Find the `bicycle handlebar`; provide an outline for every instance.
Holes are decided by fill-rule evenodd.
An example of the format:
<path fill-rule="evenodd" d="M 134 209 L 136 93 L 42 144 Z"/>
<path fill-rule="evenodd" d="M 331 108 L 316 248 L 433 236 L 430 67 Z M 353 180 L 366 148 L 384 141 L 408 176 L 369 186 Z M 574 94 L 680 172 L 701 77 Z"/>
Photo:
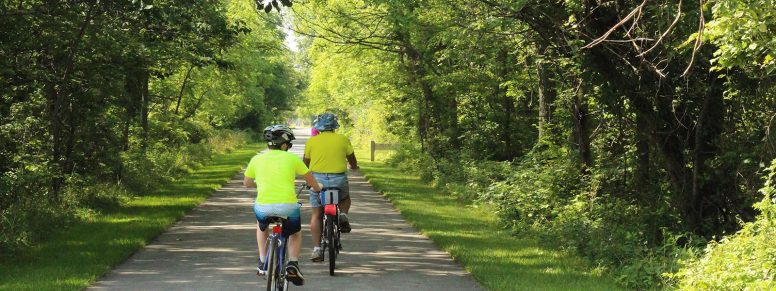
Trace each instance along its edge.
<path fill-rule="evenodd" d="M 308 183 L 304 182 L 306 183 L 302 183 L 296 193 L 297 198 L 304 190 L 308 190 L 312 188 L 311 187 Z"/>

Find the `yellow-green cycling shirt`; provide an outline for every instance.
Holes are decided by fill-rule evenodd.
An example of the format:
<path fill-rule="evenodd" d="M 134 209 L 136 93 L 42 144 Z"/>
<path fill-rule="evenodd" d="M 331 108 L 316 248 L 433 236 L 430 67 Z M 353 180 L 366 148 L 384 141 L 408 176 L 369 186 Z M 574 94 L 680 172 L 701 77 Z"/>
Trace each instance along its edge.
<path fill-rule="evenodd" d="M 347 171 L 347 163 L 346 156 L 353 154 L 353 148 L 348 138 L 343 135 L 329 131 L 325 131 L 309 139 L 305 146 L 304 158 L 310 159 L 310 170 L 317 173 L 343 173 Z"/>
<path fill-rule="evenodd" d="M 304 175 L 310 171 L 296 154 L 280 150 L 270 150 L 252 158 L 247 167 L 244 176 L 255 179 L 257 186 L 257 193 L 256 204 L 274 204 L 297 203 L 298 201 L 295 193 L 294 182 L 296 175 Z"/>

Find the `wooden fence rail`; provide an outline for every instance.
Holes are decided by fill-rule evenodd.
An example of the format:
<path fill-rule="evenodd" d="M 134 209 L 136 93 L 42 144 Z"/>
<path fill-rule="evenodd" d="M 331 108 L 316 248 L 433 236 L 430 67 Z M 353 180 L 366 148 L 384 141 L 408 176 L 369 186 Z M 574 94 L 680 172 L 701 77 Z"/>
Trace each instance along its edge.
<path fill-rule="evenodd" d="M 370 160 L 374 162 L 375 151 L 380 150 L 393 150 L 398 148 L 400 144 L 379 144 L 372 140 L 370 143 L 370 149 L 371 155 Z"/>

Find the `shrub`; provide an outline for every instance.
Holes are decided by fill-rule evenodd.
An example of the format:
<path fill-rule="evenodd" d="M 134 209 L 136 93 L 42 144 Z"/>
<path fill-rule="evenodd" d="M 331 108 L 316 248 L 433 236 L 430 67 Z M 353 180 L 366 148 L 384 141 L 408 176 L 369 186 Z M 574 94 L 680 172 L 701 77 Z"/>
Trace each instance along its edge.
<path fill-rule="evenodd" d="M 670 281 L 661 274 L 675 271 L 680 267 L 676 259 L 693 253 L 693 249 L 688 243 L 703 242 L 681 233 L 675 233 L 665 228 L 657 234 L 648 231 L 659 221 L 658 225 L 675 218 L 667 217 L 669 205 L 655 209 L 642 209 L 631 200 L 625 199 L 626 195 L 613 195 L 608 182 L 601 180 L 608 176 L 594 173 L 584 173 L 567 158 L 567 153 L 563 148 L 544 143 L 536 147 L 510 170 L 511 175 L 503 179 L 493 176 L 489 187 L 478 199 L 494 206 L 503 222 L 516 234 L 536 236 L 546 243 L 580 254 L 596 265 L 613 273 L 620 283 L 630 288 L 646 289 L 669 285 Z"/>
<path fill-rule="evenodd" d="M 711 290 L 772 290 L 776 288 L 776 245 L 772 242 L 776 234 L 776 160 L 774 160 L 766 177 L 766 184 L 760 191 L 764 196 L 762 200 L 753 206 L 761 212 L 754 222 L 746 223 L 740 231 L 735 234 L 723 238 L 718 242 L 709 242 L 702 257 L 683 261 L 685 265 L 681 270 L 668 277 L 676 277 L 679 281 L 678 288 L 684 290 L 706 289 Z"/>
<path fill-rule="evenodd" d="M 79 200 L 79 205 L 84 208 L 98 211 L 103 210 L 112 210 L 121 206 L 122 204 L 127 202 L 132 196 L 126 189 L 120 185 L 113 183 L 96 183 L 94 184 L 84 185 L 72 190 L 78 192 Z"/>
<path fill-rule="evenodd" d="M 539 234 L 543 240 L 574 251 L 614 274 L 618 282 L 626 287 L 641 290 L 672 285 L 662 274 L 674 272 L 679 269 L 678 259 L 690 257 L 694 252 L 696 245 L 704 241 L 689 234 L 674 233 L 664 227 L 659 238 L 652 238 L 644 231 L 651 216 L 645 213 L 645 211 L 622 199 L 607 195 L 593 196 L 586 192 L 575 197 L 574 201 L 560 210 L 556 218 L 545 224 Z M 654 245 L 649 240 L 660 240 Z"/>
<path fill-rule="evenodd" d="M 152 144 L 146 149 L 135 149 L 121 154 L 124 167 L 123 182 L 132 192 L 139 193 L 147 192 L 158 184 L 168 182 L 175 177 L 186 173 L 192 169 L 200 166 L 202 162 L 211 158 L 212 154 L 226 152 L 246 143 L 250 137 L 249 133 L 239 131 L 223 130 L 214 132 L 200 144 L 186 144 L 176 147 L 160 142 Z"/>
<path fill-rule="evenodd" d="M 483 192 L 479 200 L 494 205 L 503 221 L 512 227 L 515 232 L 527 231 L 536 226 L 540 226 L 557 216 L 557 211 L 569 202 L 582 188 L 584 183 L 580 174 L 580 170 L 574 167 L 565 157 L 565 152 L 559 147 L 545 145 L 537 147 L 522 159 L 508 177 L 501 181 L 496 180 Z"/>
<path fill-rule="evenodd" d="M 505 162 L 482 160 L 477 160 L 465 157 L 457 161 L 448 161 L 440 166 L 446 174 L 440 175 L 437 181 L 438 186 L 448 193 L 462 200 L 477 200 L 488 192 L 491 186 L 497 183 L 501 183 L 512 177 L 513 168 L 510 162 Z"/>
<path fill-rule="evenodd" d="M 210 153 L 221 153 L 230 151 L 237 147 L 246 143 L 252 139 L 251 133 L 244 131 L 220 130 L 216 131 L 206 139 L 206 144 L 208 145 Z"/>
<path fill-rule="evenodd" d="M 408 144 L 403 144 L 387 161 L 389 165 L 396 167 L 400 169 L 414 174 L 418 174 L 423 181 L 428 182 L 433 181 L 438 172 L 432 159 L 429 155 L 420 151 L 420 149 Z"/>
<path fill-rule="evenodd" d="M 6 197 L 13 200 L 8 205 L 0 209 L 0 253 L 6 253 L 11 254 L 15 251 L 29 246 L 46 237 L 51 231 L 59 228 L 75 217 L 78 202 L 68 192 L 67 188 L 63 189 L 62 193 L 58 199 L 52 199 L 50 189 L 50 176 L 40 169 L 27 172 L 22 175 L 15 175 L 9 172 L 3 174 L 2 178 L 5 189 L 9 190 Z"/>

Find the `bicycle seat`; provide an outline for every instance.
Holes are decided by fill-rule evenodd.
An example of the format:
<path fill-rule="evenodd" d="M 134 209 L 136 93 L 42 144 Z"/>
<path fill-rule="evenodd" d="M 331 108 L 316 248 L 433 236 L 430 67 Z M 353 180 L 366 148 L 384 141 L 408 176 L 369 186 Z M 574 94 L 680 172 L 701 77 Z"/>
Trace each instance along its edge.
<path fill-rule="evenodd" d="M 271 215 L 267 217 L 268 224 L 269 223 L 281 223 L 285 222 L 288 218 L 287 216 L 279 216 Z"/>

